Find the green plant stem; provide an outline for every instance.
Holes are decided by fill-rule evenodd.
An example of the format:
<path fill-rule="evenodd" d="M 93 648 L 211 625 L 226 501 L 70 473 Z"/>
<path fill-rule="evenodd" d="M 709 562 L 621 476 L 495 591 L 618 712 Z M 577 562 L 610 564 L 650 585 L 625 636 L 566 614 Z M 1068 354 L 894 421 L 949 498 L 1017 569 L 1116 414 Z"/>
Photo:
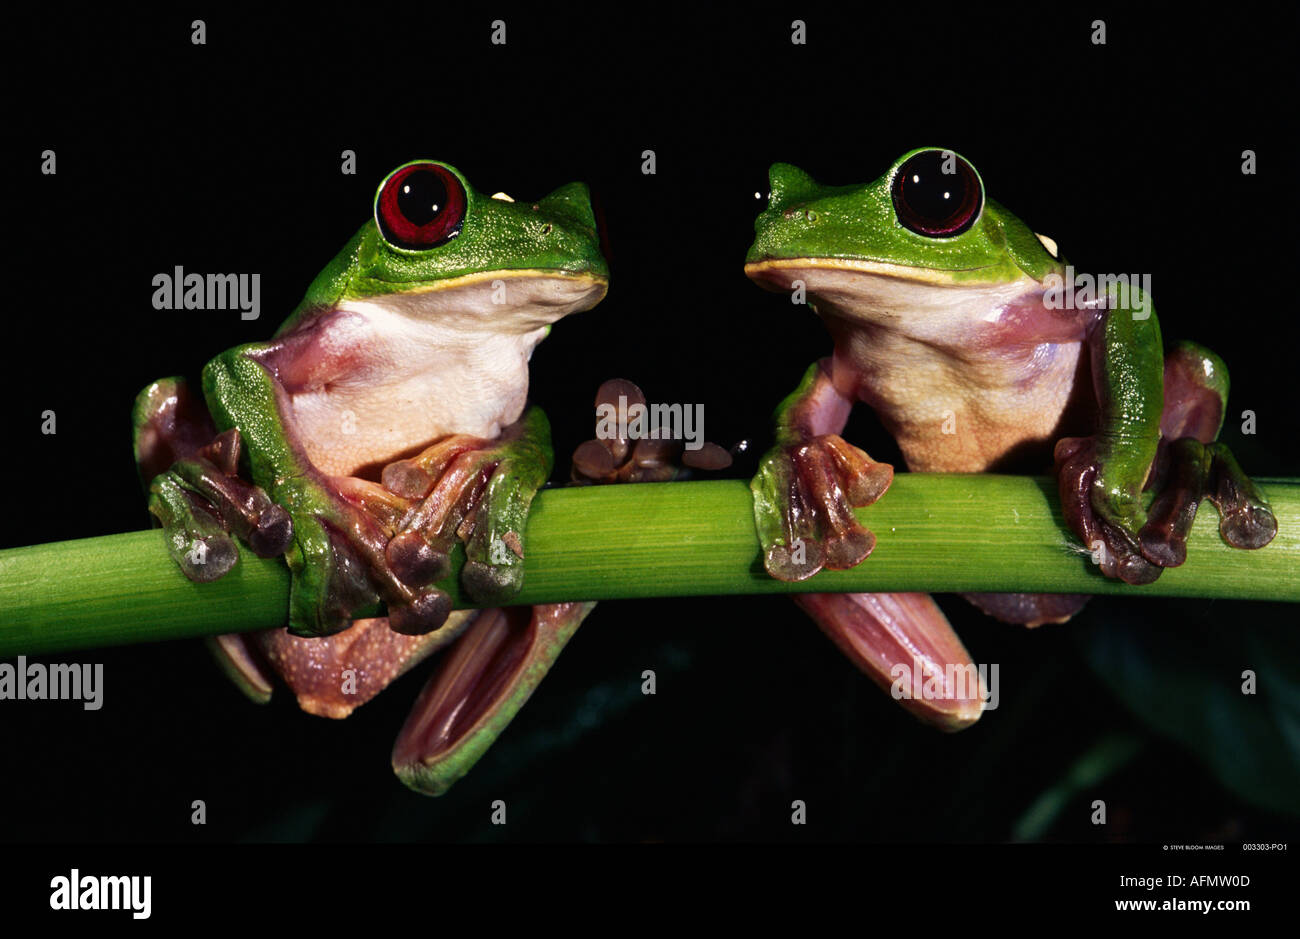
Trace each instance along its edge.
<path fill-rule="evenodd" d="M 1257 552 L 1231 549 L 1218 537 L 1216 512 L 1206 503 L 1198 515 L 1184 567 L 1167 571 L 1153 584 L 1136 587 L 1104 579 L 1062 525 L 1054 481 L 1044 477 L 900 474 L 883 500 L 857 513 L 879 540 L 871 558 L 853 570 L 822 573 L 797 585 L 773 580 L 762 570 L 747 484 L 736 480 L 555 489 L 538 494 L 526 534 L 526 570 L 519 603 L 704 595 L 769 594 L 803 591 L 956 591 L 1114 594 L 1300 601 L 1300 480 L 1259 480 L 1277 515 L 1280 531 L 1273 543 Z M 171 639 L 277 627 L 284 622 L 290 578 L 282 559 L 261 560 L 247 552 L 226 578 L 204 585 L 188 582 L 167 556 L 161 531 L 152 530 L 0 551 L 0 656 Z M 456 576 L 462 559 L 457 549 L 452 576 L 443 584 L 459 606 L 473 606 L 460 596 Z"/>

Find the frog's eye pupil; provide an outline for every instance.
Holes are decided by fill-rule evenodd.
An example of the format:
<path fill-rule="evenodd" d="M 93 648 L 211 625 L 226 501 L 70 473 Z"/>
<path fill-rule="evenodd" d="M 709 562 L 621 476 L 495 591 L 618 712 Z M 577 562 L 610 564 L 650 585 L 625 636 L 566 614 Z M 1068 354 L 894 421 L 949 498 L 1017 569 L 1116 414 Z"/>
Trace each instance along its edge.
<path fill-rule="evenodd" d="M 983 204 L 983 188 L 975 169 L 964 159 L 949 151 L 927 150 L 910 157 L 895 174 L 891 192 L 896 214 L 900 224 L 912 231 L 925 236 L 939 238 L 955 236 L 971 228 L 980 216 Z"/>
<path fill-rule="evenodd" d="M 377 223 L 385 240 L 397 247 L 409 250 L 426 250 L 443 244 L 459 234 L 465 216 L 466 198 L 464 188 L 453 173 L 437 163 L 417 163 L 403 167 L 392 174 L 382 187 L 376 201 L 375 214 Z"/>

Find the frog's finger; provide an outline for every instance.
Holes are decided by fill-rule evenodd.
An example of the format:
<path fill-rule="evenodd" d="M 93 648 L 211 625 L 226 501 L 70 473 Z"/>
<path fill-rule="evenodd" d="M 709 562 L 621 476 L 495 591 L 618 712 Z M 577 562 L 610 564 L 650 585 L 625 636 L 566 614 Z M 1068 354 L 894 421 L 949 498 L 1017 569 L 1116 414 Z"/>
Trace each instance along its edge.
<path fill-rule="evenodd" d="M 442 795 L 477 762 L 509 723 L 540 682 L 595 603 L 559 604 L 484 610 L 442 657 L 396 739 L 391 762 L 398 777 L 410 788 L 429 795 Z"/>
<path fill-rule="evenodd" d="M 247 543 L 259 557 L 275 557 L 284 553 L 293 540 L 293 526 L 289 514 L 280 506 L 274 503 L 263 490 L 223 471 L 206 458 L 197 457 L 175 463 L 170 471 L 187 487 L 207 500 L 220 514 L 228 529 Z"/>
<path fill-rule="evenodd" d="M 1161 568 L 1147 560 L 1142 554 L 1136 536 L 1110 521 L 1098 510 L 1095 495 L 1099 467 L 1095 438 L 1064 438 L 1057 443 L 1055 450 L 1059 491 L 1063 514 L 1068 527 L 1080 538 L 1106 576 L 1120 579 L 1132 584 L 1150 583 L 1159 576 Z"/>
<path fill-rule="evenodd" d="M 1147 520 L 1138 535 L 1143 556 L 1161 567 L 1178 567 L 1186 561 L 1186 538 L 1190 532 L 1201 500 L 1204 496 L 1210 469 L 1210 455 L 1204 446 L 1191 436 L 1172 442 L 1163 442 L 1157 460 L 1158 493 L 1147 514 Z"/>
<path fill-rule="evenodd" d="M 170 470 L 155 476 L 150 484 L 148 508 L 164 527 L 168 551 L 189 580 L 201 583 L 212 582 L 225 575 L 237 562 L 239 554 L 237 545 L 213 510 L 187 489 L 182 479 Z"/>
<path fill-rule="evenodd" d="M 820 439 L 834 460 L 840 477 L 846 481 L 846 494 L 850 503 L 858 507 L 870 505 L 882 497 L 892 483 L 894 472 L 891 464 L 874 462 L 865 451 L 848 443 L 837 435 L 826 435 Z"/>
<path fill-rule="evenodd" d="M 343 530 L 325 521 L 317 512 L 301 512 L 295 519 L 295 545 L 285 554 L 291 573 L 289 614 L 287 628 L 294 635 L 306 638 L 331 635 L 347 628 L 354 610 L 377 601 L 378 594 L 366 575 L 366 565 L 351 547 Z"/>
<path fill-rule="evenodd" d="M 522 585 L 524 549 L 523 540 L 528 511 L 540 482 L 529 466 L 505 459 L 494 471 L 474 515 L 473 531 L 465 545 L 466 561 L 461 577 L 467 592 L 479 603 L 505 602 L 516 594 Z"/>
<path fill-rule="evenodd" d="M 796 472 L 793 459 L 786 446 L 777 446 L 766 454 L 750 484 L 753 500 L 753 510 L 766 570 L 774 578 L 789 582 L 804 580 L 821 570 L 824 564 L 824 555 L 817 537 L 814 516 L 805 503 L 805 496 Z"/>
<path fill-rule="evenodd" d="M 381 480 L 384 487 L 394 494 L 410 499 L 424 499 L 430 495 L 451 464 L 463 454 L 490 447 L 490 441 L 466 435 L 452 435 L 433 444 L 415 457 L 396 461 L 385 466 L 382 471 Z"/>
<path fill-rule="evenodd" d="M 449 553 L 462 523 L 475 506 L 486 483 L 484 475 L 492 470 L 494 463 L 480 451 L 468 451 L 457 454 L 443 470 L 432 488 L 417 506 L 399 522 L 400 531 L 389 541 L 385 552 L 388 565 L 397 577 L 409 585 L 420 586 L 441 578 L 449 568 Z"/>
<path fill-rule="evenodd" d="M 461 578 L 468 594 L 478 602 L 486 604 L 507 602 L 522 587 L 525 524 L 533 497 L 549 476 L 552 468 L 549 424 L 540 408 L 529 407 L 521 419 L 505 430 L 502 441 L 495 450 L 499 458 L 480 500 L 473 510 L 472 529 L 465 543 L 466 563 Z"/>
<path fill-rule="evenodd" d="M 795 458 L 796 472 L 807 496 L 807 503 L 814 516 L 817 535 L 823 547 L 826 568 L 834 570 L 849 569 L 864 560 L 875 547 L 875 536 L 857 521 L 845 492 L 844 478 L 837 471 L 837 462 L 821 437 L 797 449 Z M 858 485 L 849 477 L 848 488 Z"/>
<path fill-rule="evenodd" d="M 1266 498 L 1243 471 L 1226 444 L 1216 443 L 1209 446 L 1212 460 L 1211 481 L 1208 496 L 1220 513 L 1220 533 L 1225 542 L 1237 548 L 1248 549 L 1262 548 L 1273 540 L 1277 532 L 1277 522 Z"/>

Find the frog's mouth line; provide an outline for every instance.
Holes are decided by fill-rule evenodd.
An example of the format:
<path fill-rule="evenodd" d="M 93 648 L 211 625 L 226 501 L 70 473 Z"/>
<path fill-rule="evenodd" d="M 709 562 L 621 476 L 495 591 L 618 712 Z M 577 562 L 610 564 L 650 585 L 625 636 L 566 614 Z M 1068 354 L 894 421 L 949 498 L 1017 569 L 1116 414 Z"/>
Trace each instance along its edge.
<path fill-rule="evenodd" d="M 794 258 L 790 259 L 773 259 L 746 263 L 745 274 L 768 289 L 788 291 L 796 272 L 807 270 L 825 270 L 860 273 L 936 286 L 961 286 L 965 281 L 958 279 L 989 268 L 985 266 L 947 271 L 912 267 L 885 262 L 850 258 Z"/>
<path fill-rule="evenodd" d="M 373 313 L 377 309 L 394 313 L 424 322 L 436 317 L 442 329 L 456 329 L 527 332 L 552 323 L 570 314 L 592 308 L 603 299 L 608 287 L 608 279 L 592 273 L 577 273 L 558 270 L 529 269 L 480 272 L 430 284 L 412 285 L 411 289 L 360 297 L 346 297 L 338 304 L 337 309 Z"/>
<path fill-rule="evenodd" d="M 524 268 L 480 271 L 441 280 L 426 282 L 379 281 L 399 294 L 414 295 L 456 290 L 488 284 L 495 280 L 523 279 L 548 280 L 579 284 L 583 283 L 608 289 L 609 276 L 599 274 L 591 270 L 568 270 L 561 268 Z"/>

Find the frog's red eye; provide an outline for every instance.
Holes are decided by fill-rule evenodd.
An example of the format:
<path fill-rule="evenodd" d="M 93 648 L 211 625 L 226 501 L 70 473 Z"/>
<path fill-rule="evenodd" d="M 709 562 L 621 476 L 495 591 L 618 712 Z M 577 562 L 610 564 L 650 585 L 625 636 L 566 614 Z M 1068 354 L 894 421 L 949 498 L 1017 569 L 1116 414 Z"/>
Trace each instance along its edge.
<path fill-rule="evenodd" d="M 969 229 L 979 217 L 983 203 L 983 190 L 981 182 L 973 167 L 966 160 L 950 151 L 928 150 L 916 154 L 903 163 L 895 174 L 892 186 L 892 199 L 899 222 L 911 231 L 930 237 L 952 237 Z"/>
<path fill-rule="evenodd" d="M 466 194 L 458 178 L 443 166 L 433 163 L 416 163 L 398 169 L 384 182 L 376 199 L 375 216 L 383 237 L 394 246 L 410 250 L 425 250 L 442 244 L 459 234 L 466 210 Z"/>

